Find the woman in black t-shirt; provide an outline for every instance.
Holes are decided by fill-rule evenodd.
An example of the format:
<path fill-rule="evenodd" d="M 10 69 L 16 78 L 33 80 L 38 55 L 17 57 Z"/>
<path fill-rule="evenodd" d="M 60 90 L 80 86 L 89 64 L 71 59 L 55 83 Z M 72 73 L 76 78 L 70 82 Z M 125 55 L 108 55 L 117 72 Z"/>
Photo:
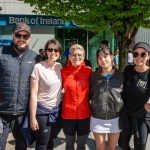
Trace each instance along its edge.
<path fill-rule="evenodd" d="M 134 66 L 130 65 L 125 68 L 124 75 L 124 102 L 127 114 L 128 114 L 130 123 L 131 123 L 129 128 L 122 131 L 120 135 L 119 142 L 119 146 L 124 150 L 129 150 L 130 148 L 129 143 L 132 133 L 134 136 L 134 144 L 135 150 L 145 150 L 149 129 L 150 131 L 150 67 L 146 64 L 149 60 L 150 56 L 150 46 L 147 44 L 143 42 L 139 42 L 134 46 L 133 51 L 133 58 Z"/>

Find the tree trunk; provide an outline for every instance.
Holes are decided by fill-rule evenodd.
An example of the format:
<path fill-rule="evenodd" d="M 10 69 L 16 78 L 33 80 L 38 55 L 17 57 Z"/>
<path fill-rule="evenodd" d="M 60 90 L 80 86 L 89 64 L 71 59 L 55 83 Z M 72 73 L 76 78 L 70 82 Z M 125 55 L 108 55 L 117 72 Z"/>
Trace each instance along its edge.
<path fill-rule="evenodd" d="M 127 42 L 124 38 L 123 36 L 121 39 L 121 40 L 118 41 L 119 47 L 119 69 L 122 73 L 123 72 L 125 67 L 127 64 L 127 55 L 128 45 L 127 47 L 125 43 Z"/>
<path fill-rule="evenodd" d="M 120 35 L 122 34 L 118 34 L 120 32 L 115 32 L 117 33 L 116 38 L 117 36 L 119 47 L 119 69 L 122 73 L 123 72 L 125 68 L 128 63 L 127 64 L 128 51 L 130 47 L 130 46 L 133 42 L 137 33 L 138 29 L 138 28 L 133 27 L 129 30 L 124 32 L 124 34 Z"/>

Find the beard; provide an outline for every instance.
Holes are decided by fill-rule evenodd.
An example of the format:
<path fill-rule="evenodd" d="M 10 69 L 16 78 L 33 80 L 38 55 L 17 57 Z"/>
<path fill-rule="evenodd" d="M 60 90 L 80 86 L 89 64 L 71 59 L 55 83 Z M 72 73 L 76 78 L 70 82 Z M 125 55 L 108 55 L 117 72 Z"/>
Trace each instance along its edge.
<path fill-rule="evenodd" d="M 17 44 L 13 43 L 14 48 L 19 52 L 22 53 L 28 49 L 28 45 L 23 47 L 21 47 Z"/>

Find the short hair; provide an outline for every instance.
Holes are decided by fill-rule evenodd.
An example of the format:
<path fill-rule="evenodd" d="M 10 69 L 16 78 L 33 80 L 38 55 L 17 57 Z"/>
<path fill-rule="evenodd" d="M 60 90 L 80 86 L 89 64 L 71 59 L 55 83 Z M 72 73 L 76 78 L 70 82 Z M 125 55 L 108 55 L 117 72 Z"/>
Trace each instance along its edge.
<path fill-rule="evenodd" d="M 115 49 L 114 53 L 119 52 L 119 51 L 118 47 L 117 49 Z"/>
<path fill-rule="evenodd" d="M 57 50 L 58 49 L 60 54 L 62 54 L 62 47 L 60 43 L 60 42 L 55 39 L 50 39 L 52 40 L 48 40 L 45 45 L 45 53 L 47 50 L 49 45 L 51 44 L 55 44 L 57 46 Z"/>
<path fill-rule="evenodd" d="M 39 48 L 39 53 L 43 50 L 45 50 L 41 48 L 40 50 Z"/>
<path fill-rule="evenodd" d="M 78 44 L 75 44 L 71 46 L 69 50 L 70 55 L 74 50 L 81 50 L 84 54 L 85 52 L 85 51 L 82 45 Z"/>
<path fill-rule="evenodd" d="M 70 42 L 77 42 L 76 39 L 70 39 Z"/>
<path fill-rule="evenodd" d="M 102 44 L 109 46 L 108 45 L 108 40 L 103 40 L 99 43 Z"/>

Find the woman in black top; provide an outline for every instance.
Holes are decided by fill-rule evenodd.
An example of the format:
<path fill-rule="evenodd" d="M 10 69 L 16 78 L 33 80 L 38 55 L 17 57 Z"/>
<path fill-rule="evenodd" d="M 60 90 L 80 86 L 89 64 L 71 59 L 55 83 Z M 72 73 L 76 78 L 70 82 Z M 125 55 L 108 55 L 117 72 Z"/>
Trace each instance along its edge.
<path fill-rule="evenodd" d="M 133 58 L 134 66 L 130 65 L 125 68 L 124 75 L 124 102 L 127 114 L 128 114 L 130 123 L 131 123 L 129 128 L 121 132 L 119 140 L 119 146 L 124 150 L 130 150 L 129 142 L 132 134 L 134 135 L 134 144 L 135 150 L 145 150 L 148 134 L 148 133 L 150 129 L 150 81 L 150 68 L 147 64 L 149 60 L 150 54 L 150 46 L 147 44 L 143 42 L 139 42 L 134 46 L 133 51 Z"/>

